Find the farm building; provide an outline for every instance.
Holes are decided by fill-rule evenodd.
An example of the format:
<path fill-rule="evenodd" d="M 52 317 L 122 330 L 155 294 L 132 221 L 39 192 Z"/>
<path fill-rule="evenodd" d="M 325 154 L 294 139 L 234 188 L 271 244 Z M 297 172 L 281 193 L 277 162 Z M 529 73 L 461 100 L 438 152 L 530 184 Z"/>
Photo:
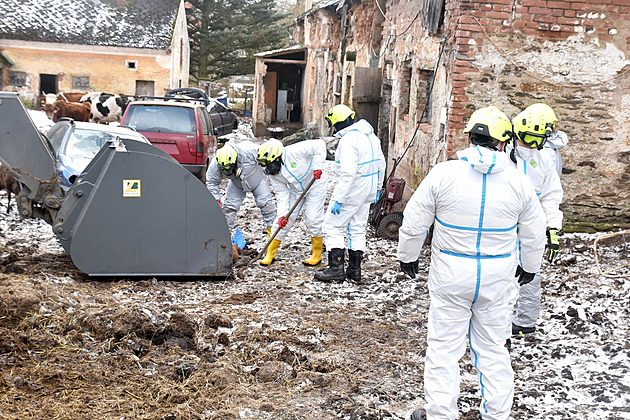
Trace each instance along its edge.
<path fill-rule="evenodd" d="M 605 229 L 630 223 L 630 40 L 630 6 L 627 0 L 569 1 L 563 2 L 540 0 L 373 0 L 327 0 L 316 2 L 306 0 L 306 11 L 295 20 L 292 38 L 295 44 L 287 50 L 262 53 L 257 56 L 254 123 L 257 134 L 263 135 L 267 127 L 293 123 L 291 117 L 299 115 L 301 124 L 317 123 L 323 135 L 327 128 L 323 117 L 332 106 L 341 102 L 350 106 L 377 129 L 391 172 L 393 159 L 402 158 L 395 174 L 407 181 L 406 199 L 435 163 L 454 157 L 456 151 L 466 146 L 468 140 L 462 131 L 472 111 L 483 106 L 496 105 L 512 118 L 531 103 L 545 102 L 554 108 L 559 120 L 559 128 L 569 134 L 569 145 L 562 150 L 564 161 L 562 180 L 564 191 L 563 209 L 567 223 L 579 229 Z M 292 93 L 291 113 L 286 113 L 286 93 Z"/>
<path fill-rule="evenodd" d="M 190 49 L 183 0 L 5 0 L 0 3 L 0 90 L 19 92 L 25 102 L 36 101 L 41 94 L 68 91 L 86 92 L 92 90 L 126 94 L 161 95 L 168 89 L 188 86 Z"/>

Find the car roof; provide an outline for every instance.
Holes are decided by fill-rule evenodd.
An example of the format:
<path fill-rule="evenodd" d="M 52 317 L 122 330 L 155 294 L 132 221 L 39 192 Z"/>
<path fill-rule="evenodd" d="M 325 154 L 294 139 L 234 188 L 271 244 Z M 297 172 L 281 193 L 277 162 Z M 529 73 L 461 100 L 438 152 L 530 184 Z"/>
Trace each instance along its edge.
<path fill-rule="evenodd" d="M 134 101 L 130 102 L 127 106 L 143 105 L 164 106 L 171 106 L 180 107 L 193 108 L 206 107 L 200 103 L 194 102 L 189 102 L 184 99 L 173 99 L 168 101 L 158 100 L 154 100 Z"/>

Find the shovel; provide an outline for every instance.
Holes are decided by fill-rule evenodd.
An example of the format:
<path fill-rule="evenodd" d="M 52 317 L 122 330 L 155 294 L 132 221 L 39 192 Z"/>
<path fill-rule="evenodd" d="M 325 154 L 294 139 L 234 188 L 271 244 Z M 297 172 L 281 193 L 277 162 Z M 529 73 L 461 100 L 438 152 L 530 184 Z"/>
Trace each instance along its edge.
<path fill-rule="evenodd" d="M 313 178 L 307 185 L 303 192 L 300 195 L 296 201 L 292 206 L 289 211 L 285 216 L 284 216 L 287 220 L 305 196 L 315 181 L 317 179 Z M 281 229 L 282 228 L 278 227 L 262 249 L 256 257 L 249 262 L 253 262 L 261 258 L 265 254 L 267 249 L 270 244 L 275 238 Z"/>

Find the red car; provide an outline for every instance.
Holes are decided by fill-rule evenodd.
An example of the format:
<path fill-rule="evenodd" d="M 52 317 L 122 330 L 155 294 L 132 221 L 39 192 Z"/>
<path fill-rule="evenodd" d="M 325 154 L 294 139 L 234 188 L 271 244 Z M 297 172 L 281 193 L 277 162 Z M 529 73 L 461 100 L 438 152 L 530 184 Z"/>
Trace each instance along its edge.
<path fill-rule="evenodd" d="M 121 121 L 121 125 L 130 127 L 147 137 L 152 144 L 168 153 L 187 169 L 203 182 L 211 159 L 214 158 L 217 142 L 211 120 L 205 105 L 198 102 L 179 100 L 159 100 L 135 101 L 128 104 Z"/>

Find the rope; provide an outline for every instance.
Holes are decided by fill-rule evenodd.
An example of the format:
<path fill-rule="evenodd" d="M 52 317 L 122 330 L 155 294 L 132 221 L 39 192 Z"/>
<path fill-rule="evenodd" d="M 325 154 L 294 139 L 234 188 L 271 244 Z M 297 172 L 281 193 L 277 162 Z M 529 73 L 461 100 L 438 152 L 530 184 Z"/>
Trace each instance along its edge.
<path fill-rule="evenodd" d="M 623 231 L 617 232 L 616 233 L 599 236 L 594 242 L 594 253 L 596 265 L 600 274 L 606 277 L 615 278 L 629 278 L 630 274 L 620 275 L 622 274 L 611 274 L 623 268 L 630 266 L 630 264 L 626 264 L 606 271 L 602 271 L 599 261 L 597 249 L 597 244 L 600 240 L 609 238 L 630 233 L 630 230 Z"/>
<path fill-rule="evenodd" d="M 500 48 L 499 48 L 491 38 L 484 27 L 476 17 L 468 15 L 460 15 L 458 19 L 465 17 L 469 17 L 474 20 L 476 24 L 480 27 L 485 36 L 500 54 L 513 65 L 529 76 L 543 83 L 554 86 L 566 88 L 578 88 L 591 87 L 605 84 L 630 72 L 630 67 L 627 69 L 610 78 L 603 81 L 585 84 L 565 84 L 550 82 L 529 71 L 514 61 Z"/>

